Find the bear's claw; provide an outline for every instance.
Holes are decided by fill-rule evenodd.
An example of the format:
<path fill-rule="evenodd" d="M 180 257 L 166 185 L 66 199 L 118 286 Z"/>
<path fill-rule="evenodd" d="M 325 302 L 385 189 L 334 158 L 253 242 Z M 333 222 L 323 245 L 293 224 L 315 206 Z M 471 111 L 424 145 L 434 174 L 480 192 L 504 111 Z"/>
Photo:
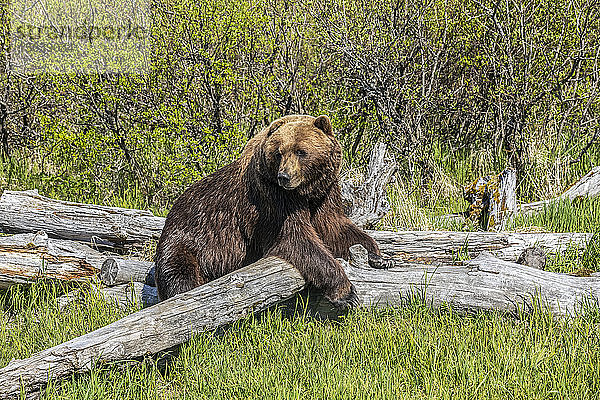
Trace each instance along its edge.
<path fill-rule="evenodd" d="M 381 256 L 374 253 L 369 253 L 368 256 L 368 262 L 370 267 L 377 269 L 388 269 L 394 267 L 396 261 L 390 258 L 385 258 Z"/>
<path fill-rule="evenodd" d="M 338 299 L 329 299 L 334 306 L 339 309 L 344 310 L 354 308 L 358 308 L 360 305 L 360 301 L 356 292 L 354 285 L 351 286 L 349 293 L 343 297 Z"/>

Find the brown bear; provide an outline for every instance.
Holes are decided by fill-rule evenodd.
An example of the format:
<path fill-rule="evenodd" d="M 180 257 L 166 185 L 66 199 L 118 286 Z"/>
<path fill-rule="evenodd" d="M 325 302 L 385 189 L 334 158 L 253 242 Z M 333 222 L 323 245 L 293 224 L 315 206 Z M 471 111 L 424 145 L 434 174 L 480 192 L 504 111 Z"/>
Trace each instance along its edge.
<path fill-rule="evenodd" d="M 338 308 L 358 305 L 357 293 L 336 258 L 348 258 L 350 245 L 361 244 L 368 250 L 370 266 L 384 267 L 377 244 L 343 214 L 338 179 L 342 154 L 339 142 L 335 139 L 329 117 L 323 116 L 290 115 L 276 120 L 249 141 L 240 158 L 194 184 L 177 199 L 167 217 L 156 253 L 156 282 L 160 299 L 164 300 L 227 274 L 267 256 L 277 256 L 294 265 L 310 285 L 323 291 L 324 295 Z"/>

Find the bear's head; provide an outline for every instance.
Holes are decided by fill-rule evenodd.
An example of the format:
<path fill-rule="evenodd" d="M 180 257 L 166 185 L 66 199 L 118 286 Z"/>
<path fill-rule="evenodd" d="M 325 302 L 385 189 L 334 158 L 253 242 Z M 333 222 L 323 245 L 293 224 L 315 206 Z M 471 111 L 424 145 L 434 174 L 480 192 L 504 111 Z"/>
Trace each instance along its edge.
<path fill-rule="evenodd" d="M 326 192 L 332 184 L 337 183 L 341 160 L 341 146 L 334 136 L 332 126 L 328 117 L 324 115 L 316 117 L 301 115 L 293 115 L 281 118 L 271 123 L 267 129 L 262 132 L 261 173 L 265 178 L 285 191 L 295 192 L 304 196 L 314 196 Z"/>

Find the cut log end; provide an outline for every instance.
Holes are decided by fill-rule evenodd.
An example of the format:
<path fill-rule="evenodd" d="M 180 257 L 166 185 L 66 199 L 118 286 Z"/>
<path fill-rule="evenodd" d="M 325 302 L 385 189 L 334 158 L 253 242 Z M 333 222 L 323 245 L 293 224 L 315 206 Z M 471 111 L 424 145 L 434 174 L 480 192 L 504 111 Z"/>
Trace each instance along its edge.
<path fill-rule="evenodd" d="M 101 270 L 99 274 L 99 278 L 102 282 L 108 286 L 112 286 L 117 284 L 116 280 L 118 271 L 118 267 L 117 262 L 113 259 L 109 257 L 102 265 Z"/>

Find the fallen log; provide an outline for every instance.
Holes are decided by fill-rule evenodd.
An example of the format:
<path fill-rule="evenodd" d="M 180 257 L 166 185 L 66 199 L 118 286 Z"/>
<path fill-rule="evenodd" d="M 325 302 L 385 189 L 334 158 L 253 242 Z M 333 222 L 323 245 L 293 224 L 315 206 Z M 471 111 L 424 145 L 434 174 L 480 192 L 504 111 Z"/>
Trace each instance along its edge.
<path fill-rule="evenodd" d="M 103 264 L 99 276 L 100 281 L 107 286 L 111 286 L 128 283 L 129 282 L 140 282 L 150 286 L 155 286 L 154 275 L 154 263 L 140 260 L 128 260 L 116 258 L 108 258 Z"/>
<path fill-rule="evenodd" d="M 164 218 L 155 216 L 148 211 L 70 202 L 57 200 L 38 195 L 37 189 L 27 191 L 4 191 L 0 199 L 0 229 L 6 233 L 36 232 L 42 230 L 52 237 L 80 241 L 96 246 L 109 248 L 120 247 L 144 242 L 150 239 L 158 239 L 164 225 Z"/>
<path fill-rule="evenodd" d="M 193 334 L 214 329 L 242 318 L 253 311 L 259 311 L 276 304 L 305 288 L 304 280 L 289 263 L 270 257 L 202 286 L 126 317 L 105 327 L 36 354 L 27 359 L 12 361 L 0 371 L 0 399 L 15 398 L 23 387 L 28 393 L 44 386 L 49 379 L 58 380 L 76 373 L 88 371 L 97 363 L 130 359 L 158 352 L 189 340 Z M 388 270 L 379 270 L 345 264 L 346 273 L 355 286 L 362 305 L 378 307 L 398 306 L 416 298 L 436 307 L 447 305 L 459 312 L 471 312 L 481 310 L 497 310 L 505 312 L 528 312 L 537 304 L 551 311 L 555 317 L 569 316 L 581 311 L 584 305 L 600 298 L 600 277 L 575 277 L 570 275 L 547 272 L 497 259 L 487 252 L 461 266 L 413 264 Z M 353 264 L 358 259 L 366 260 L 364 248 L 353 249 Z"/>
<path fill-rule="evenodd" d="M 529 214 L 538 212 L 543 210 L 544 206 L 557 201 L 566 200 L 575 201 L 582 198 L 594 199 L 600 195 L 600 166 L 596 166 L 578 181 L 575 183 L 561 195 L 553 199 L 540 201 L 521 205 L 519 209 L 521 213 Z"/>
<path fill-rule="evenodd" d="M 69 307 L 72 303 L 77 302 L 84 298 L 83 291 L 88 290 L 92 291 L 97 296 L 101 296 L 104 300 L 115 303 L 120 307 L 139 306 L 148 307 L 157 304 L 159 301 L 156 287 L 147 285 L 141 282 L 131 281 L 131 282 L 119 284 L 119 285 L 104 287 L 91 283 L 87 286 L 80 289 L 57 298 L 57 302 L 61 310 Z"/>
<path fill-rule="evenodd" d="M 54 279 L 66 281 L 88 281 L 98 275 L 103 282 L 109 286 L 127 283 L 132 281 L 145 283 L 154 287 L 153 263 L 134 260 L 124 259 L 115 254 L 99 252 L 80 242 L 49 238 L 44 231 L 33 234 L 19 234 L 11 236 L 0 237 L 0 290 L 16 284 L 28 284 L 38 279 Z M 114 268 L 105 269 L 105 264 L 112 266 L 128 266 L 124 269 Z M 140 268 L 146 268 L 144 276 L 138 276 Z M 123 276 L 120 271 L 126 271 L 127 276 Z"/>
<path fill-rule="evenodd" d="M 531 310 L 536 304 L 542 305 L 556 317 L 568 317 L 579 313 L 585 305 L 600 300 L 600 277 L 580 277 L 544 271 L 534 268 L 498 259 L 489 253 L 485 252 L 474 259 L 465 261 L 463 266 L 436 265 L 438 266 L 412 264 L 384 271 L 347 266 L 346 271 L 350 279 L 355 285 L 362 305 L 374 306 L 401 305 L 403 301 L 410 300 L 416 297 L 434 307 L 448 305 L 456 312 L 496 311 L 514 313 Z"/>
<path fill-rule="evenodd" d="M 28 283 L 41 278 L 58 279 L 68 281 L 79 281 L 88 279 L 97 274 L 107 257 L 89 247 L 77 242 L 51 239 L 43 232 L 35 234 L 22 234 L 0 238 L 0 288 L 6 288 L 12 285 Z"/>
<path fill-rule="evenodd" d="M 583 250 L 593 235 L 586 233 L 532 233 L 528 234 L 516 233 L 468 232 L 432 231 L 403 231 L 399 232 L 385 231 L 367 231 L 378 243 L 384 255 L 406 262 L 422 262 L 427 263 L 442 262 L 450 264 L 464 258 L 472 258 L 486 251 L 503 260 L 515 262 L 525 249 L 537 246 L 547 253 L 557 254 L 569 248 Z M 131 281 L 144 283 L 149 286 L 154 286 L 154 263 L 148 261 L 116 259 L 109 258 L 103 263 L 99 277 L 101 282 L 108 286 L 123 284 Z"/>
<path fill-rule="evenodd" d="M 14 284 L 25 284 L 41 278 L 48 278 L 64 280 L 87 280 L 98 273 L 100 279 L 107 287 L 132 282 L 140 282 L 150 286 L 154 286 L 153 262 L 123 259 L 117 256 L 100 253 L 78 242 L 49 238 L 44 232 L 36 234 L 21 234 L 8 237 L 0 237 L 0 288 L 5 288 Z M 583 233 L 537 233 L 533 234 L 474 232 L 419 231 L 396 232 L 383 231 L 367 231 L 378 242 L 382 251 L 386 256 L 405 261 L 413 261 L 430 263 L 437 262 L 447 263 L 468 257 L 472 258 L 484 251 L 489 251 L 501 259 L 514 262 L 525 249 L 536 245 L 548 253 L 559 253 L 567 248 L 584 249 L 592 235 Z"/>
<path fill-rule="evenodd" d="M 569 248 L 581 250 L 585 248 L 593 235 L 589 233 L 517 233 L 430 231 L 405 231 L 401 232 L 381 231 L 367 231 L 367 233 L 377 241 L 381 250 L 386 256 L 410 262 L 412 261 L 428 263 L 441 262 L 447 263 L 453 260 L 475 257 L 481 253 L 486 251 L 503 260 L 515 262 L 523 251 L 527 248 L 537 246 L 543 249 L 546 253 L 557 254 Z"/>
<path fill-rule="evenodd" d="M 515 262 L 525 249 L 536 246 L 551 254 L 557 254 L 569 248 L 571 249 L 584 250 L 593 235 L 586 233 L 524 233 L 462 232 L 438 231 L 405 231 L 401 232 L 381 231 L 367 231 L 378 243 L 384 255 L 405 262 L 412 262 L 431 263 L 440 262 L 451 264 L 466 258 L 473 258 L 486 251 L 503 260 Z M 109 258 L 103 263 L 99 277 L 102 283 L 108 286 L 123 284 L 131 281 L 144 283 L 149 286 L 154 286 L 154 263 L 148 261 L 116 259 Z"/>
<path fill-rule="evenodd" d="M 253 312 L 260 311 L 290 297 L 304 286 L 304 281 L 295 268 L 275 257 L 263 260 L 202 286 L 126 317 L 107 326 L 62 344 L 35 354 L 28 359 L 14 360 L 0 370 L 0 399 L 17 398 L 22 387 L 29 393 L 44 386 L 49 379 L 57 380 L 75 373 L 89 371 L 96 363 L 130 359 L 158 352 L 189 340 L 193 334 L 212 330 L 235 321 Z"/>

